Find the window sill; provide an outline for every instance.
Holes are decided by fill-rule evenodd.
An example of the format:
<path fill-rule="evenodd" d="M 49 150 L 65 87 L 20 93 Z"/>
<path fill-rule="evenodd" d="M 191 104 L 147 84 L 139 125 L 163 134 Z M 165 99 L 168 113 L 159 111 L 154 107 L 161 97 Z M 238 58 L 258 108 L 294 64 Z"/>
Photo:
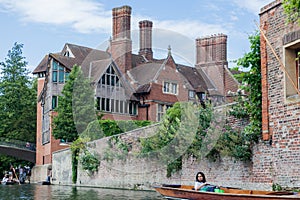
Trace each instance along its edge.
<path fill-rule="evenodd" d="M 298 94 L 294 94 L 296 95 L 293 95 L 286 97 L 286 104 L 291 104 L 300 102 L 300 96 Z"/>

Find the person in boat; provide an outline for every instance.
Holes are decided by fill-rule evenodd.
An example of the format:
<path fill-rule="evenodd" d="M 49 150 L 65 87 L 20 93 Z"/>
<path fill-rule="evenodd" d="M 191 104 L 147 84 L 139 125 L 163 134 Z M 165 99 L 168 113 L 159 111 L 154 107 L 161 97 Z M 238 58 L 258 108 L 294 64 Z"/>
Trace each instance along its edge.
<path fill-rule="evenodd" d="M 5 185 L 9 180 L 9 175 L 7 174 L 6 173 L 1 182 L 1 183 Z"/>
<path fill-rule="evenodd" d="M 19 166 L 19 180 L 21 184 L 25 183 L 26 176 L 26 172 L 23 166 Z"/>
<path fill-rule="evenodd" d="M 25 168 L 26 176 L 25 180 L 27 180 L 30 185 L 31 170 L 32 169 L 28 166 L 23 167 Z"/>
<path fill-rule="evenodd" d="M 206 180 L 205 176 L 203 172 L 198 172 L 196 175 L 194 189 L 197 191 L 201 189 L 203 187 L 207 185 L 209 185 L 206 181 Z"/>
<path fill-rule="evenodd" d="M 9 172 L 9 181 L 13 181 L 15 172 L 15 169 L 14 168 L 11 164 L 10 167 L 8 174 Z"/>

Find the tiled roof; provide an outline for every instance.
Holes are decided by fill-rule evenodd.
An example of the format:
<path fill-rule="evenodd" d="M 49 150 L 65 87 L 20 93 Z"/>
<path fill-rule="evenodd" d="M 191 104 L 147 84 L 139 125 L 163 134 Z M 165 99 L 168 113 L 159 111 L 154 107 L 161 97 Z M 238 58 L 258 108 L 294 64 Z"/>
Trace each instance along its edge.
<path fill-rule="evenodd" d="M 49 55 L 46 55 L 35 69 L 34 68 L 33 74 L 40 73 L 38 72 L 43 72 L 47 70 L 47 66 Z"/>
<path fill-rule="evenodd" d="M 184 76 L 196 91 L 197 92 L 207 92 L 208 88 L 206 82 L 205 82 L 203 77 L 201 76 L 196 68 L 183 65 L 177 65 L 177 68 L 180 73 Z"/>
<path fill-rule="evenodd" d="M 50 56 L 57 60 L 58 61 L 66 67 L 70 69 L 76 64 L 82 66 L 83 71 L 84 73 L 88 73 L 88 68 L 91 61 L 106 59 L 108 59 L 110 56 L 107 52 L 82 46 L 66 43 L 64 46 L 63 50 L 59 53 L 51 53 L 48 55 L 46 55 L 33 72 L 33 74 L 45 71 L 47 70 L 47 65 L 48 57 Z M 74 57 L 63 56 L 67 50 L 68 48 L 74 56 Z"/>
<path fill-rule="evenodd" d="M 90 48 L 72 44 L 66 43 L 63 49 L 60 53 L 53 53 L 46 55 L 32 73 L 39 73 L 47 70 L 47 64 L 50 56 L 51 57 L 58 61 L 66 67 L 70 69 L 76 64 L 81 66 L 84 74 L 89 77 L 90 77 L 92 82 L 98 82 L 100 78 L 107 68 L 112 62 L 110 54 L 108 52 Z M 144 56 L 132 54 L 132 69 L 128 74 L 134 83 L 138 84 L 135 92 L 134 90 L 129 82 L 120 71 L 117 70 L 120 77 L 122 77 L 124 84 L 129 95 L 133 93 L 141 93 L 150 92 L 151 88 L 151 84 L 164 64 L 167 59 L 155 59 L 148 61 Z M 210 80 L 206 74 L 201 68 L 197 68 L 179 64 L 177 64 L 177 69 L 187 80 L 196 92 L 209 92 L 210 95 L 220 95 L 213 82 L 213 80 Z M 71 51 L 71 56 L 65 56 L 66 51 Z"/>
<path fill-rule="evenodd" d="M 198 68 L 198 70 L 197 68 L 198 72 L 205 82 L 207 86 L 207 89 L 210 95 L 216 95 L 220 96 L 222 95 L 221 93 L 215 85 L 213 81 L 213 79 L 212 81 L 210 77 L 209 79 L 209 76 L 204 72 L 205 71 L 201 69 L 203 68 Z"/>
<path fill-rule="evenodd" d="M 142 64 L 134 68 L 129 72 L 131 76 L 134 80 L 132 81 L 134 81 L 141 85 L 148 84 L 146 83 L 152 82 L 152 81 L 154 78 L 159 69 L 161 68 L 162 64 L 150 62 L 148 63 Z"/>
<path fill-rule="evenodd" d="M 110 62 L 111 59 L 110 54 L 104 51 L 99 51 L 101 50 L 92 49 L 94 50 L 90 51 L 88 55 L 82 60 L 81 65 L 83 72 L 87 77 L 89 75 L 90 65 L 93 65 L 93 63 L 98 63 L 99 61 Z"/>
<path fill-rule="evenodd" d="M 88 77 L 91 79 L 91 82 L 96 83 L 97 83 L 102 76 L 102 74 L 104 74 L 107 68 L 111 63 L 112 62 L 111 59 L 107 59 L 103 60 L 99 60 L 91 63 L 89 67 Z"/>
<path fill-rule="evenodd" d="M 136 93 L 140 94 L 143 93 L 149 93 L 151 89 L 151 84 L 149 83 L 139 86 L 136 90 Z"/>
<path fill-rule="evenodd" d="M 59 54 L 51 54 L 53 53 L 49 54 L 49 56 L 53 58 L 67 68 L 71 70 L 72 68 L 75 64 L 80 65 L 80 62 L 78 61 L 79 60 L 71 57 L 69 57 L 63 56 Z"/>

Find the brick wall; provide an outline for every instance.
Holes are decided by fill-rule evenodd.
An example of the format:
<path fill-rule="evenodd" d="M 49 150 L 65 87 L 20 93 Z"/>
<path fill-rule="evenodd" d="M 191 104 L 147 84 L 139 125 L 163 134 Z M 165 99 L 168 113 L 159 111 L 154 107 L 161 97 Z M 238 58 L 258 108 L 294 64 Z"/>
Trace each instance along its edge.
<path fill-rule="evenodd" d="M 195 179 L 195 174 L 199 171 L 203 171 L 206 175 L 208 182 L 219 185 L 226 186 L 239 187 L 253 189 L 262 189 L 271 190 L 272 183 L 269 178 L 262 182 L 258 179 L 261 173 L 253 174 L 253 162 L 240 162 L 228 157 L 223 157 L 219 160 L 215 162 L 211 162 L 204 157 L 200 162 L 191 157 L 186 157 L 183 161 L 183 169 L 169 178 L 166 177 L 166 166 L 162 164 L 155 159 L 153 160 L 137 159 L 133 156 L 139 148 L 139 138 L 148 137 L 155 133 L 158 127 L 156 124 L 148 127 L 121 134 L 120 138 L 127 143 L 132 143 L 132 148 L 125 160 L 115 159 L 111 162 L 103 160 L 101 161 L 99 171 L 91 176 L 79 166 L 78 185 L 117 188 L 134 189 L 141 189 L 152 190 L 154 185 L 159 185 L 163 183 L 176 184 L 193 184 Z M 70 150 L 62 150 L 54 153 L 53 158 L 52 170 L 54 184 L 71 185 L 71 154 Z M 102 157 L 108 146 L 107 140 L 110 138 L 105 138 L 89 143 L 90 151 L 95 152 Z M 261 149 L 260 145 L 254 146 L 255 154 L 255 160 L 262 160 L 261 152 L 265 150 Z M 117 154 L 118 149 L 109 149 L 112 153 Z M 260 172 L 265 173 L 263 167 Z"/>
<path fill-rule="evenodd" d="M 286 97 L 286 87 L 292 87 L 287 84 L 287 76 L 286 71 L 282 64 L 285 58 L 285 49 L 283 45 L 283 40 L 288 33 L 300 31 L 300 26 L 295 23 L 286 23 L 286 21 L 281 0 L 277 0 L 261 8 L 260 19 L 260 27 L 262 31 L 261 35 L 262 83 L 262 103 L 263 119 L 262 123 L 263 133 L 263 138 L 266 142 L 260 144 L 257 154 L 253 157 L 254 166 L 253 171 L 255 180 L 261 182 L 268 182 L 268 181 L 282 185 L 293 187 L 300 187 L 300 176 L 299 172 L 300 164 L 300 157 L 299 153 L 300 147 L 300 136 L 299 132 L 300 124 L 299 117 L 300 119 L 300 101 L 289 102 Z"/>

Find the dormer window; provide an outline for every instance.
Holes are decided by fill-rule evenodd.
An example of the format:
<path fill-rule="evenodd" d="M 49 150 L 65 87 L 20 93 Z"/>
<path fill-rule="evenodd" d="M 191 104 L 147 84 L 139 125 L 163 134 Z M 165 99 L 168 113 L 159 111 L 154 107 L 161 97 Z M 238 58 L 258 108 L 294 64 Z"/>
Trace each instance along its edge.
<path fill-rule="evenodd" d="M 64 54 L 64 56 L 69 57 L 70 57 L 70 52 L 68 51 L 67 50 Z"/>

